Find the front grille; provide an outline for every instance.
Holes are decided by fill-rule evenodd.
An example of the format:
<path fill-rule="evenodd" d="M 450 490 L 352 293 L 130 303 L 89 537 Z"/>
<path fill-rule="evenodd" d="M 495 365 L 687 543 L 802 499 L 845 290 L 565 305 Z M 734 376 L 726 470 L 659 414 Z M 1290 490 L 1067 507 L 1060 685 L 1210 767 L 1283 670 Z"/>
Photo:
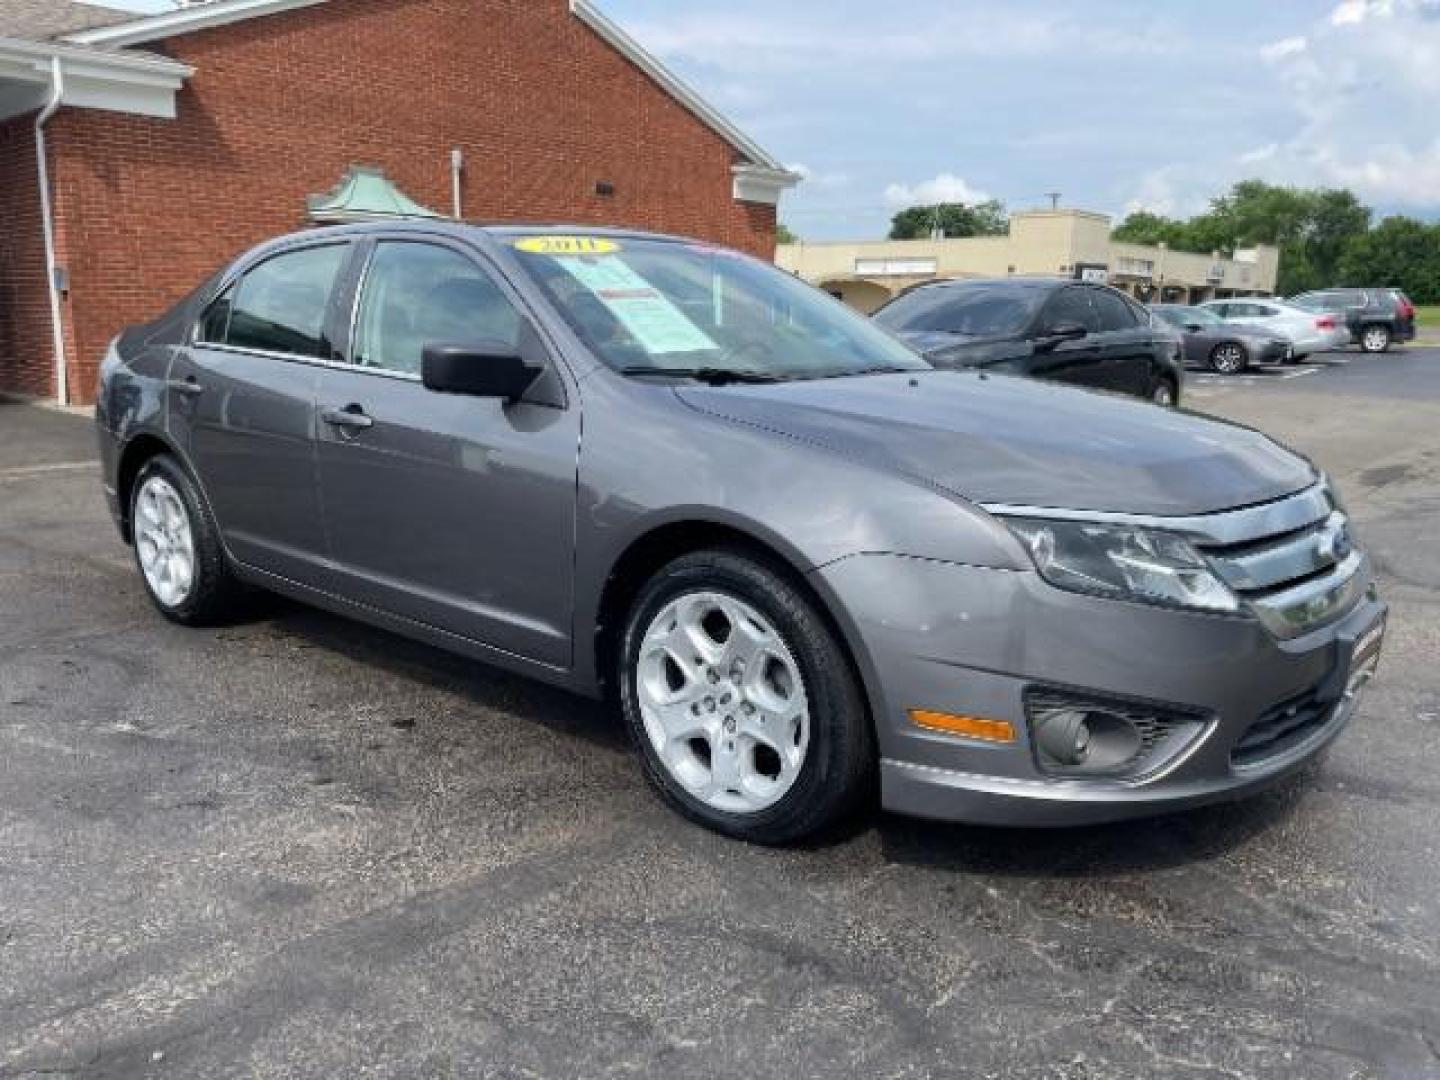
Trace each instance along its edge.
<path fill-rule="evenodd" d="M 1320 701 L 1316 688 L 1270 709 L 1251 725 L 1231 749 L 1231 765 L 1242 768 L 1257 765 L 1283 754 L 1304 742 L 1328 722 L 1336 706 L 1335 701 Z"/>
<path fill-rule="evenodd" d="M 1353 547 L 1348 518 L 1324 489 L 1318 487 L 1256 511 L 1249 527 L 1232 532 L 1219 543 L 1197 543 L 1219 576 L 1279 638 L 1291 638 L 1317 627 L 1350 610 L 1364 586 L 1358 574 L 1364 560 Z"/>

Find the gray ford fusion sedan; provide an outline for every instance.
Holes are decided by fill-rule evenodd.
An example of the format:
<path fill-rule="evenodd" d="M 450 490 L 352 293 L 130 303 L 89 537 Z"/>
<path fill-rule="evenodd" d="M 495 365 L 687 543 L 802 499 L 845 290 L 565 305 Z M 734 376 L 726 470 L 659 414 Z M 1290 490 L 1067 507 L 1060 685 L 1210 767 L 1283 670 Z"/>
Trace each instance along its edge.
<path fill-rule="evenodd" d="M 1149 814 L 1250 793 L 1308 762 L 1342 730 L 1377 663 L 1386 612 L 1336 493 L 1308 462 L 1254 431 L 1132 400 L 987 373 L 938 371 L 856 313 L 765 263 L 704 243 L 611 230 L 425 224 L 351 226 L 287 236 L 244 255 L 155 322 L 123 332 L 104 359 L 97 413 L 108 501 L 156 608 L 183 625 L 222 620 L 242 585 L 260 586 L 619 704 L 653 786 L 686 816 L 730 835 L 773 844 L 804 838 L 864 804 L 877 785 L 884 806 L 907 814 L 1007 825 L 1063 825 Z"/>

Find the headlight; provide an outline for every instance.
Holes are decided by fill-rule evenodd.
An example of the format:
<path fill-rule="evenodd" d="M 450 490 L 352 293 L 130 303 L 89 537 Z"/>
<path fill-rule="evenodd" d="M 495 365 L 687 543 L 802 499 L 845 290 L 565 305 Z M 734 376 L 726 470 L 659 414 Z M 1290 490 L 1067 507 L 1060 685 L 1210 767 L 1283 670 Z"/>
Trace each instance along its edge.
<path fill-rule="evenodd" d="M 1040 574 L 1051 584 L 1070 591 L 1213 611 L 1234 612 L 1240 608 L 1236 597 L 1214 574 L 1202 556 L 1183 537 L 1133 526 L 1006 518 L 1005 523 L 1027 548 Z"/>

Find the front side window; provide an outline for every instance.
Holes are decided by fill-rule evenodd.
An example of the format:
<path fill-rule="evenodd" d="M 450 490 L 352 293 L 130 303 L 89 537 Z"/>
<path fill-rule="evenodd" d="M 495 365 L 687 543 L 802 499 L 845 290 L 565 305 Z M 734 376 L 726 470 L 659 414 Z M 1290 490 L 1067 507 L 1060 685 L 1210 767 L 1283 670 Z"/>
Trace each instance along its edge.
<path fill-rule="evenodd" d="M 419 374 L 425 345 L 440 343 L 474 345 L 487 344 L 518 353 L 522 317 L 492 279 L 465 255 L 448 248 L 426 243 L 395 241 L 378 243 L 366 273 L 357 318 L 353 362 L 359 366 L 407 374 Z"/>
<path fill-rule="evenodd" d="M 222 343 L 234 347 L 313 358 L 329 359 L 331 348 L 325 332 L 326 314 L 332 292 L 348 249 L 346 245 L 333 244 L 279 254 L 256 266 L 212 306 L 202 322 L 202 333 L 209 334 L 213 316 L 218 325 L 221 304 L 228 303 L 229 313 Z M 233 302 L 225 299 L 233 292 Z"/>
<path fill-rule="evenodd" d="M 1116 331 L 1134 329 L 1136 320 L 1129 307 L 1119 294 L 1105 289 L 1097 289 L 1092 291 L 1091 299 L 1095 306 L 1100 327 L 1104 331 Z"/>
<path fill-rule="evenodd" d="M 1051 302 L 1046 315 L 1046 327 L 1052 329 L 1064 325 L 1078 324 L 1091 333 L 1099 332 L 1100 324 L 1088 294 L 1092 290 L 1076 287 L 1070 287 L 1062 290 Z"/>
<path fill-rule="evenodd" d="M 609 367 L 634 376 L 675 374 L 691 378 L 725 375 L 771 380 L 833 377 L 877 370 L 928 370 L 930 364 L 856 312 L 777 268 L 736 252 L 707 245 L 638 238 L 515 236 L 509 243 L 523 272 L 538 284 L 556 310 L 592 352 Z"/>

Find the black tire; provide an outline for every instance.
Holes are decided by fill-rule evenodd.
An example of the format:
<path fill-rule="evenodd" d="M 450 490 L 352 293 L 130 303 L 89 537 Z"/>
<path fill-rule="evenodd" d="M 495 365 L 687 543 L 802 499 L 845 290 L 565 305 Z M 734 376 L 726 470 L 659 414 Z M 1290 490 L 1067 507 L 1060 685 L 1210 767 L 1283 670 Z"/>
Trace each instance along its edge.
<path fill-rule="evenodd" d="M 1179 408 L 1179 390 L 1177 384 L 1172 380 L 1166 377 L 1161 377 L 1156 382 L 1151 392 L 1151 401 L 1158 406 L 1165 408 Z"/>
<path fill-rule="evenodd" d="M 1216 372 L 1223 375 L 1237 375 L 1243 373 L 1250 365 L 1250 355 L 1244 345 L 1237 341 L 1217 343 L 1212 349 L 1208 358 L 1209 366 Z"/>
<path fill-rule="evenodd" d="M 187 516 L 194 549 L 194 576 L 187 594 L 175 604 L 167 604 L 153 589 L 142 567 L 138 537 L 132 545 L 142 583 L 153 604 L 168 619 L 184 626 L 202 626 L 225 622 L 236 613 L 242 589 L 230 571 L 214 518 L 189 472 L 172 455 L 160 454 L 145 462 L 135 480 L 130 495 L 130 519 L 132 534 L 137 527 L 140 495 L 148 479 L 158 477 L 166 481 L 177 493 Z"/>
<path fill-rule="evenodd" d="M 1362 328 L 1360 334 L 1360 344 L 1363 352 L 1373 354 L 1384 353 L 1390 348 L 1393 336 L 1389 327 L 1379 324 L 1371 324 Z"/>
<path fill-rule="evenodd" d="M 765 845 L 788 845 L 830 829 L 857 811 L 874 791 L 875 765 L 874 738 L 866 703 L 846 655 L 827 622 L 809 598 L 781 572 L 741 550 L 712 549 L 681 556 L 661 569 L 639 592 L 627 618 L 618 659 L 617 685 L 627 728 L 640 753 L 646 778 L 664 799 L 688 819 L 727 836 Z M 698 591 L 729 594 L 752 606 L 772 623 L 799 665 L 810 710 L 810 741 L 794 785 L 777 803 L 752 813 L 732 813 L 710 806 L 692 794 L 668 771 L 648 736 L 637 700 L 637 674 L 643 634 L 668 603 L 683 594 Z"/>

